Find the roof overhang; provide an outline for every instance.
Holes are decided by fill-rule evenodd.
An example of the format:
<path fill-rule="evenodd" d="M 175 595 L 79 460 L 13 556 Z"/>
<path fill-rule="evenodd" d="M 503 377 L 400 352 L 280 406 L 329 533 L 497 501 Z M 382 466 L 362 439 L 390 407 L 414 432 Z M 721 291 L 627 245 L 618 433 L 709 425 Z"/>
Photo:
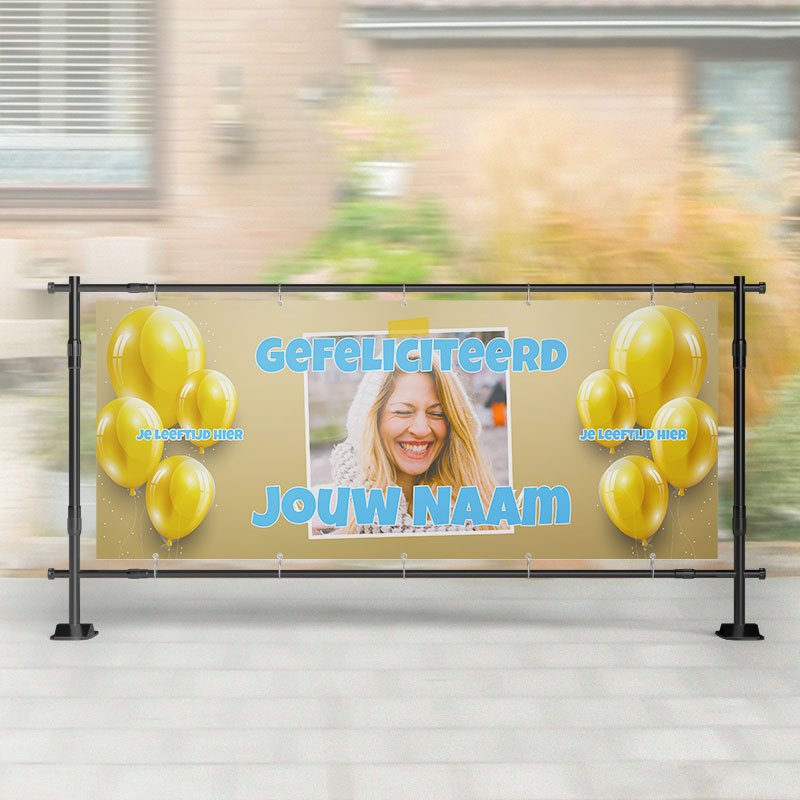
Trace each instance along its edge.
<path fill-rule="evenodd" d="M 421 8 L 410 5 L 406 7 L 362 7 L 351 11 L 344 27 L 353 33 L 373 39 L 402 41 L 439 40 L 521 39 L 526 40 L 613 40 L 628 39 L 651 40 L 696 39 L 764 39 L 783 40 L 800 38 L 800 10 L 796 8 L 711 8 L 702 6 L 597 9 L 587 8 L 483 8 L 477 5 L 468 9 Z"/>

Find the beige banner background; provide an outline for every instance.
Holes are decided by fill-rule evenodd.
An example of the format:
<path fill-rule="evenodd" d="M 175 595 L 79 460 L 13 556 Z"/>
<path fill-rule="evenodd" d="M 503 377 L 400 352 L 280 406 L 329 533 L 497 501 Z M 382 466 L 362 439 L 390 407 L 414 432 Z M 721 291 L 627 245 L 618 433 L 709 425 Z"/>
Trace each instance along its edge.
<path fill-rule="evenodd" d="M 582 428 L 576 409 L 576 393 L 581 381 L 591 371 L 607 367 L 608 345 L 615 328 L 625 315 L 643 305 L 642 301 L 536 300 L 529 307 L 524 301 L 413 301 L 402 307 L 397 301 L 308 301 L 289 297 L 283 309 L 270 297 L 256 300 L 161 300 L 191 316 L 205 339 L 208 367 L 228 374 L 240 394 L 235 426 L 245 428 L 245 441 L 217 444 L 202 455 L 189 443 L 166 442 L 164 456 L 187 454 L 207 465 L 216 483 L 215 502 L 201 526 L 166 553 L 146 514 L 143 489 L 134 498 L 97 469 L 97 558 L 149 558 L 154 551 L 175 559 L 273 559 L 279 551 L 288 559 L 397 559 L 401 551 L 413 559 L 521 559 L 529 551 L 537 559 L 646 558 L 653 551 L 660 558 L 709 559 L 717 556 L 717 470 L 680 499 L 672 488 L 666 520 L 647 548 L 616 530 L 598 501 L 598 481 L 609 463 L 623 455 L 650 455 L 647 443 L 624 443 L 612 457 L 605 447 L 577 440 Z M 273 528 L 261 529 L 250 526 L 251 512 L 264 510 L 264 485 L 279 484 L 284 488 L 306 485 L 304 375 L 288 372 L 266 374 L 257 368 L 254 356 L 258 343 L 268 335 L 288 339 L 313 332 L 387 330 L 389 320 L 428 317 L 431 329 L 508 328 L 510 337 L 561 338 L 570 349 L 567 364 L 555 373 L 511 373 L 509 390 L 514 487 L 564 484 L 572 495 L 572 523 L 567 526 L 517 527 L 514 534 L 308 540 L 306 526 L 279 521 Z M 706 337 L 709 367 L 699 398 L 717 409 L 717 304 L 712 301 L 668 302 L 690 314 Z M 104 360 L 109 336 L 121 317 L 141 304 L 103 302 L 97 304 L 98 410 L 115 397 Z"/>

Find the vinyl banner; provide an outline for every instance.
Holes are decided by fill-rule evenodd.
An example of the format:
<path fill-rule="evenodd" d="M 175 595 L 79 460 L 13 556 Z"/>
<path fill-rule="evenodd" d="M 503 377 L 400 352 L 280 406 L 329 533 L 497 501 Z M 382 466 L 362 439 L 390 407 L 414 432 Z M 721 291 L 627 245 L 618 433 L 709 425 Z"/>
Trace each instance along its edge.
<path fill-rule="evenodd" d="M 106 558 L 241 559 L 398 559 L 402 552 L 415 559 L 535 559 L 716 558 L 717 548 L 717 308 L 712 301 L 682 301 L 674 305 L 608 300 L 398 301 L 394 299 L 312 301 L 261 295 L 257 299 L 173 300 L 159 304 L 98 303 L 97 557 Z"/>

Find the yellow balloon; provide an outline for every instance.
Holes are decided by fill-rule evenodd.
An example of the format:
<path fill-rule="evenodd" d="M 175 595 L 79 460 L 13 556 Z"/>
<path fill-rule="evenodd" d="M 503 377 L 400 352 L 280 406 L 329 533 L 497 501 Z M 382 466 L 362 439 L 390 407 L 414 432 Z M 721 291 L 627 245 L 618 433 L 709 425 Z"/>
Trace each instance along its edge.
<path fill-rule="evenodd" d="M 637 401 L 637 421 L 644 427 L 650 427 L 655 412 L 665 403 L 677 397 L 689 396 L 696 397 L 702 385 L 707 365 L 707 351 L 703 336 L 695 322 L 684 312 L 667 306 L 657 305 L 639 309 L 626 316 L 618 326 L 612 338 L 609 350 L 609 366 L 627 375 L 636 391 Z"/>
<path fill-rule="evenodd" d="M 205 366 L 205 347 L 199 330 L 189 317 L 177 310 L 164 306 L 150 306 L 133 310 L 122 319 L 111 334 L 107 351 L 107 366 L 113 388 L 119 397 L 137 397 L 147 401 L 157 410 L 164 426 L 171 427 L 177 420 L 177 406 L 178 394 L 188 375 Z"/>
<path fill-rule="evenodd" d="M 184 428 L 228 429 L 233 422 L 238 407 L 238 398 L 236 390 L 230 379 L 218 370 L 203 369 L 190 374 L 181 389 L 178 398 L 177 413 L 179 425 Z M 201 455 L 205 448 L 221 440 L 213 438 L 198 447 Z"/>
<path fill-rule="evenodd" d="M 119 398 L 108 403 L 97 416 L 96 435 L 96 450 L 98 462 L 109 477 L 119 485 L 129 489 L 130 494 L 134 496 L 134 489 L 143 484 L 151 477 L 162 457 L 164 445 L 163 441 L 137 439 L 140 429 L 160 429 L 162 425 L 159 415 L 151 405 L 137 398 Z"/>
<path fill-rule="evenodd" d="M 640 456 L 627 456 L 619 459 L 610 465 L 601 478 L 600 483 L 600 499 L 609 517 L 616 527 L 627 536 L 646 544 L 648 538 L 654 535 L 660 528 L 666 515 L 668 500 L 668 484 L 656 465 L 648 459 Z"/>
<path fill-rule="evenodd" d="M 167 545 L 192 533 L 206 517 L 214 498 L 215 486 L 211 473 L 198 460 L 185 456 L 172 456 L 161 462 L 146 486 L 146 507 L 150 520 L 160 535 L 167 539 Z"/>
<path fill-rule="evenodd" d="M 651 440 L 650 447 L 653 459 L 670 484 L 678 488 L 680 496 L 689 488 L 703 480 L 717 462 L 718 446 L 718 422 L 714 410 L 705 403 L 693 397 L 680 397 L 665 403 L 657 412 L 653 419 L 652 428 L 669 430 L 686 429 L 686 440 Z"/>
<path fill-rule="evenodd" d="M 577 398 L 578 413 L 584 428 L 632 428 L 636 421 L 636 393 L 629 379 L 622 373 L 615 370 L 603 369 L 592 373 L 584 379 L 579 388 Z M 612 455 L 620 442 L 601 440 L 597 443 L 609 448 Z"/>

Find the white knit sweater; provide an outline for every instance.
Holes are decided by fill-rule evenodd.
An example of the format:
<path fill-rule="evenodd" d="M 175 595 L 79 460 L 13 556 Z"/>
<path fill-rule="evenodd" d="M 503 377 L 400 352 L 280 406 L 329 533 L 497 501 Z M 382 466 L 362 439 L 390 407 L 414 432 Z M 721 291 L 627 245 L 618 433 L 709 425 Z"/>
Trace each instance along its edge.
<path fill-rule="evenodd" d="M 426 524 L 422 526 L 415 526 L 404 494 L 401 492 L 397 518 L 394 525 L 381 525 L 376 522 L 366 525 L 357 525 L 355 529 L 356 534 L 384 534 L 429 535 L 433 532 L 454 532 L 474 529 L 473 525 L 469 523 L 464 526 Z M 358 465 L 358 456 L 355 448 L 349 440 L 334 447 L 331 456 L 332 476 L 334 485 L 339 486 L 363 487 L 367 484 Z"/>

